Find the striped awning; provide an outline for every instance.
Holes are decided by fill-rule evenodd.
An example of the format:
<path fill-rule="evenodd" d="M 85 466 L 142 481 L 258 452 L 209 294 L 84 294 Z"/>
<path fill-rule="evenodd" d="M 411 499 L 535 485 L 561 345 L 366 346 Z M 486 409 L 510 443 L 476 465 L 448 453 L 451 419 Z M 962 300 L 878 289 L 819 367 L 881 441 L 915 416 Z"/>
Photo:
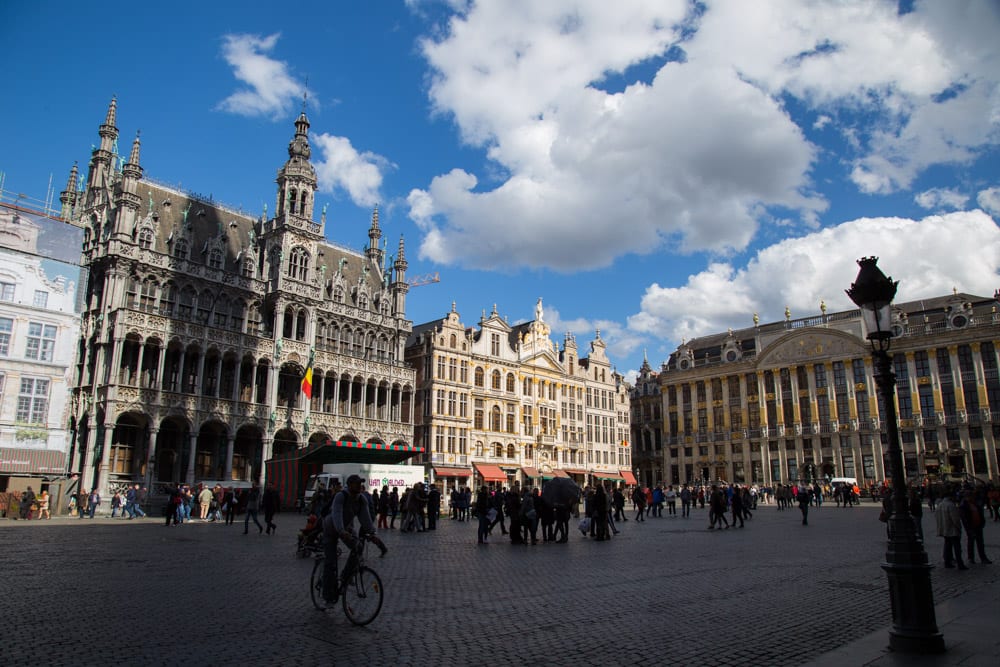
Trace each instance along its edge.
<path fill-rule="evenodd" d="M 485 481 L 496 481 L 503 482 L 507 481 L 507 477 L 503 470 L 499 466 L 488 464 L 475 463 L 474 465 L 477 471 Z"/>
<path fill-rule="evenodd" d="M 467 468 L 445 467 L 436 467 L 433 468 L 435 476 L 440 477 L 447 477 L 466 478 L 471 476 L 471 470 Z"/>
<path fill-rule="evenodd" d="M 637 485 L 637 480 L 635 476 L 631 471 L 625 470 L 620 470 L 621 474 L 626 483 L 630 485 Z"/>
<path fill-rule="evenodd" d="M 66 473 L 66 452 L 58 450 L 19 448 L 0 448 L 0 473 L 13 473 L 23 475 L 61 475 Z"/>

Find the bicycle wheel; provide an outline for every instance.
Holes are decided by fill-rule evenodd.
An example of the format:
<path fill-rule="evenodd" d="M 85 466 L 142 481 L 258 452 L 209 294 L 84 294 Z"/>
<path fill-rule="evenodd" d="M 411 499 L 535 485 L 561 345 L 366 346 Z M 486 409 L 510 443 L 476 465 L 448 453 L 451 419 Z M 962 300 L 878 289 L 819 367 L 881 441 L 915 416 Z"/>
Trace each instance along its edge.
<path fill-rule="evenodd" d="M 379 575 L 373 570 L 366 566 L 361 566 L 353 577 L 343 588 L 341 592 L 343 609 L 346 616 L 353 624 L 361 626 L 368 624 L 376 618 L 380 611 L 383 600 L 383 588 Z"/>
<path fill-rule="evenodd" d="M 328 607 L 323 596 L 324 565 L 326 560 L 322 557 L 317 557 L 315 562 L 310 579 L 310 594 L 312 602 L 315 608 L 319 610 L 324 610 Z"/>

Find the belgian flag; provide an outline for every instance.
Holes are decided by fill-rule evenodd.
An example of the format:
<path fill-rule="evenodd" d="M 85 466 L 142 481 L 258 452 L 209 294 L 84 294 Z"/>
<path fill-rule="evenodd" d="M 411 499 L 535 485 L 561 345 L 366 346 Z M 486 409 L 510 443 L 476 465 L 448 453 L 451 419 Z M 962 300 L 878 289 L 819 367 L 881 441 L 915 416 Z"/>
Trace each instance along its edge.
<path fill-rule="evenodd" d="M 313 383 L 314 350 L 311 349 L 309 361 L 302 381 L 301 388 L 307 399 L 311 400 L 312 395 Z"/>

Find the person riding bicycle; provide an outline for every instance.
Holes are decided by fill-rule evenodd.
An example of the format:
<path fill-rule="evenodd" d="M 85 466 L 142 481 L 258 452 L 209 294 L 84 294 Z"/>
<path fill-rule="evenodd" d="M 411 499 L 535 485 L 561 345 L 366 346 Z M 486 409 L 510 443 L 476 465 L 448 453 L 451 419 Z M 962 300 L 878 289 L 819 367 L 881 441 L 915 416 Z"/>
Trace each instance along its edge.
<path fill-rule="evenodd" d="M 358 538 L 351 529 L 356 518 L 361 528 L 360 535 L 375 534 L 376 529 L 369 510 L 369 504 L 362 493 L 362 478 L 357 475 L 350 475 L 346 481 L 346 487 L 334 496 L 330 511 L 323 519 L 323 530 L 325 541 L 325 555 L 323 579 L 323 597 L 329 603 L 337 602 L 339 595 L 337 572 L 338 568 L 337 543 L 342 540 L 350 551 L 348 559 L 342 574 L 341 580 L 346 581 L 357 566 L 358 556 L 355 550 Z"/>

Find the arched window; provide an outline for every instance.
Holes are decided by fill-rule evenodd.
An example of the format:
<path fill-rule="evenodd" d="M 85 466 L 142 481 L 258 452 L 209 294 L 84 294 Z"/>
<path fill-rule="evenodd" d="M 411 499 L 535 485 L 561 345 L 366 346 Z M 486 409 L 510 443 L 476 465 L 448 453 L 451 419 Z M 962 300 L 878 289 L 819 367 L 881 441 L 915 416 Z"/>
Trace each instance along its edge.
<path fill-rule="evenodd" d="M 299 214 L 305 217 L 306 213 L 306 209 L 309 196 L 308 191 L 303 190 L 301 194 L 300 204 L 299 209 Z"/>
<path fill-rule="evenodd" d="M 233 301 L 230 308 L 230 328 L 235 331 L 243 332 L 246 308 L 245 301 L 238 299 Z"/>
<path fill-rule="evenodd" d="M 503 458 L 503 448 L 502 444 L 498 443 L 493 443 L 493 453 L 494 457 L 499 458 Z"/>
<path fill-rule="evenodd" d="M 359 309 L 367 309 L 369 303 L 368 294 L 365 292 L 360 292 L 358 295 L 358 305 L 357 303 Z"/>
<path fill-rule="evenodd" d="M 303 341 L 305 340 L 307 320 L 307 312 L 305 309 L 301 309 L 297 315 L 295 336 L 296 340 Z"/>
<path fill-rule="evenodd" d="M 223 254 L 221 250 L 216 247 L 209 252 L 208 266 L 213 269 L 218 269 L 222 268 L 223 260 Z"/>
<path fill-rule="evenodd" d="M 189 245 L 187 240 L 183 238 L 179 238 L 174 241 L 173 256 L 179 259 L 187 259 L 189 255 Z"/>
<path fill-rule="evenodd" d="M 213 293 L 206 289 L 200 295 L 198 299 L 198 305 L 197 322 L 204 324 L 209 324 L 209 316 L 212 310 L 215 297 Z"/>
<path fill-rule="evenodd" d="M 289 213 L 296 213 L 296 204 L 297 194 L 295 189 L 289 189 Z"/>
<path fill-rule="evenodd" d="M 181 292 L 179 304 L 178 315 L 181 319 L 190 320 L 194 313 L 194 306 L 197 299 L 197 295 L 195 291 L 192 287 L 187 287 Z"/>
<path fill-rule="evenodd" d="M 491 375 L 491 385 L 492 389 L 497 390 L 501 390 L 501 374 L 499 370 L 494 370 Z"/>
<path fill-rule="evenodd" d="M 494 406 L 491 411 L 490 416 L 490 430 L 497 432 L 502 431 L 502 416 L 500 408 L 496 406 Z"/>
<path fill-rule="evenodd" d="M 457 338 L 455 334 L 451 334 L 450 337 L 450 348 L 454 349 L 456 347 L 457 343 Z"/>
<path fill-rule="evenodd" d="M 153 244 L 154 236 L 152 230 L 146 227 L 143 227 L 139 234 L 139 246 L 143 249 L 151 249 Z"/>
<path fill-rule="evenodd" d="M 147 278 L 143 283 L 141 290 L 139 308 L 145 311 L 150 312 L 155 310 L 157 283 L 153 278 Z"/>
<path fill-rule="evenodd" d="M 214 326 L 221 328 L 225 328 L 228 322 L 230 307 L 229 298 L 224 294 L 220 293 L 215 300 L 214 309 L 212 319 Z"/>
<path fill-rule="evenodd" d="M 484 371 L 482 367 L 476 366 L 474 373 L 474 383 L 476 387 L 484 387 Z"/>
<path fill-rule="evenodd" d="M 248 255 L 242 261 L 242 275 L 247 278 L 251 278 L 254 276 L 255 270 L 253 257 Z"/>
<path fill-rule="evenodd" d="M 127 304 L 129 308 L 138 308 L 138 297 L 141 286 L 141 280 L 136 276 L 130 276 L 127 289 Z"/>
<path fill-rule="evenodd" d="M 334 289 L 333 294 L 333 300 L 337 303 L 344 303 L 344 289 L 341 285 L 337 285 Z"/>
<path fill-rule="evenodd" d="M 507 449 L 507 459 L 516 459 L 516 449 L 514 444 L 508 444 Z"/>
<path fill-rule="evenodd" d="M 176 291 L 175 285 L 171 282 L 167 282 L 163 287 L 161 292 L 159 310 L 161 315 L 170 317 L 174 316 L 175 311 Z"/>
<path fill-rule="evenodd" d="M 303 247 L 296 247 L 291 252 L 288 267 L 288 276 L 295 279 L 302 280 L 306 280 L 308 275 L 310 257 L 308 252 Z"/>
<path fill-rule="evenodd" d="M 515 377 L 512 373 L 508 373 L 506 381 L 506 391 L 510 393 L 514 393 L 516 389 Z"/>

